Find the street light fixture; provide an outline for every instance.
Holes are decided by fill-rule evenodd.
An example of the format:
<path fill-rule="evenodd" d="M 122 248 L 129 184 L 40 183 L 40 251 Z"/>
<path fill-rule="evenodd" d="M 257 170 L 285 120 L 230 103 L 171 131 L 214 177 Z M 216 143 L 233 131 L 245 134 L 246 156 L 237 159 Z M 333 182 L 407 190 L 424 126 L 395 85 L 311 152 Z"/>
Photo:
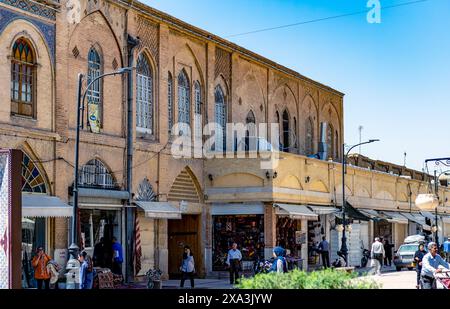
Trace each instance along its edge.
<path fill-rule="evenodd" d="M 353 146 L 346 152 L 345 151 L 345 144 L 342 144 L 342 152 L 343 156 L 342 169 L 342 187 L 343 193 L 342 191 L 343 202 L 342 209 L 343 225 L 341 250 L 340 250 L 344 256 L 345 261 L 347 266 L 348 264 L 348 252 L 346 234 L 346 228 L 347 224 L 346 219 L 345 213 L 346 215 L 346 209 L 345 186 L 345 180 L 346 168 L 347 160 L 346 160 L 350 151 L 356 147 L 380 141 L 379 139 L 370 139 L 369 141 L 357 144 Z"/>
<path fill-rule="evenodd" d="M 103 74 L 99 76 L 94 79 L 87 85 L 86 90 L 82 94 L 82 86 L 84 78 L 84 74 L 80 73 L 78 75 L 77 106 L 77 119 L 76 132 L 75 155 L 74 174 L 73 197 L 73 206 L 72 229 L 72 237 L 71 241 L 72 243 L 71 248 L 78 248 L 77 243 L 78 242 L 77 235 L 77 225 L 78 199 L 79 157 L 80 127 L 82 127 L 81 118 L 84 112 L 84 103 L 89 90 L 94 83 L 99 80 L 105 77 L 110 76 L 122 75 L 124 74 L 131 73 L 134 69 L 131 67 L 125 67 L 113 72 Z M 71 251 L 73 258 L 76 258 L 75 253 L 76 255 L 75 249 Z"/>

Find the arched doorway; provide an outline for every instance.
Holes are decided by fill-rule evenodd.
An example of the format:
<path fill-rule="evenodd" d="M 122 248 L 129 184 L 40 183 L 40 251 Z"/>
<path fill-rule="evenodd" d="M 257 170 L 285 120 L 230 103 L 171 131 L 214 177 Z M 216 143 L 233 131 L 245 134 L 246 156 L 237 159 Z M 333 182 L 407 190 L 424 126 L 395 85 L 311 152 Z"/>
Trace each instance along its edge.
<path fill-rule="evenodd" d="M 180 277 L 180 273 L 179 269 L 185 246 L 189 246 L 194 257 L 196 266 L 197 274 L 203 276 L 203 268 L 204 262 L 201 245 L 201 236 L 202 226 L 201 217 L 199 213 L 184 209 L 181 220 L 168 220 L 168 272 L 171 279 Z M 200 204 L 200 191 L 198 183 L 192 172 L 186 167 L 176 178 L 169 192 L 168 201 L 178 203 L 182 209 L 190 204 L 196 205 Z"/>

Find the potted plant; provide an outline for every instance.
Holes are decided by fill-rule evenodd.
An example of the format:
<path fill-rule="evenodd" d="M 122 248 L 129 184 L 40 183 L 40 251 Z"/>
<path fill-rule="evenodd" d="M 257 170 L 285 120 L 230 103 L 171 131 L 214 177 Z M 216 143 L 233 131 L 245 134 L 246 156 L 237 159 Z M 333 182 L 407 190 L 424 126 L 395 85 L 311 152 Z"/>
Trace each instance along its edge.
<path fill-rule="evenodd" d="M 147 288 L 150 289 L 161 289 L 162 287 L 161 277 L 162 275 L 162 271 L 158 269 L 154 268 L 155 269 L 151 269 L 146 273 L 147 279 Z"/>

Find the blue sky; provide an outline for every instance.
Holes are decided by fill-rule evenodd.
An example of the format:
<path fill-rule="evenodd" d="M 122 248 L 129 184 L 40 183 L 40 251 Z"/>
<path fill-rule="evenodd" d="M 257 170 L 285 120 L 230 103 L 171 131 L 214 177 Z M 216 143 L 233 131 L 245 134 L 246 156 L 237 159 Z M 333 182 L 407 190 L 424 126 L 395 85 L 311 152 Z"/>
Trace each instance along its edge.
<path fill-rule="evenodd" d="M 365 14 L 356 15 L 254 34 L 229 38 L 229 40 L 297 71 L 302 74 L 345 93 L 344 103 L 345 115 L 345 142 L 351 145 L 359 142 L 358 126 L 363 125 L 362 139 L 379 138 L 382 142 L 363 146 L 362 154 L 381 160 L 402 164 L 407 151 L 407 167 L 422 170 L 425 158 L 450 157 L 450 56 L 450 0 L 429 0 L 424 2 L 382 10 L 380 24 L 368 24 Z M 201 28 L 223 37 L 254 30 L 366 10 L 367 0 L 229 0 L 225 1 L 199 0 L 140 0 L 151 6 Z M 381 6 L 388 6 L 408 2 L 412 0 L 381 0 Z"/>

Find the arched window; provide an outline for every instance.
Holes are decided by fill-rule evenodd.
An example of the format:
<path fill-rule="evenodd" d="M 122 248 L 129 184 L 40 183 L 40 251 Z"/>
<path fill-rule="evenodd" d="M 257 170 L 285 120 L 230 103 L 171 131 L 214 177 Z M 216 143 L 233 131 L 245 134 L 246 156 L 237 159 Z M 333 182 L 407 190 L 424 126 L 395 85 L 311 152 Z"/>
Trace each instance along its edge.
<path fill-rule="evenodd" d="M 105 165 L 101 161 L 97 159 L 93 159 L 86 164 L 82 168 L 79 176 L 79 180 L 80 186 L 88 187 L 109 188 L 115 188 L 116 186 L 112 175 Z"/>
<path fill-rule="evenodd" d="M 339 149 L 340 151 L 339 143 L 339 139 L 338 132 L 336 129 L 335 134 L 335 140 L 334 155 L 334 159 L 337 161 L 339 158 Z"/>
<path fill-rule="evenodd" d="M 215 134 L 216 136 L 215 151 L 222 151 L 226 149 L 226 134 L 227 114 L 227 110 L 225 102 L 225 98 L 224 93 L 221 86 L 219 84 L 215 89 L 215 116 L 216 130 Z"/>
<path fill-rule="evenodd" d="M 284 110 L 283 115 L 283 121 L 282 125 L 283 133 L 283 151 L 288 152 L 289 152 L 290 146 L 290 131 L 289 114 L 287 110 Z"/>
<path fill-rule="evenodd" d="M 150 134 L 154 133 L 153 125 L 154 125 L 153 117 L 154 113 L 153 94 L 153 75 L 151 67 L 146 56 L 142 52 L 138 58 L 136 68 L 136 85 L 137 89 L 136 98 L 136 126 L 138 131 L 143 132 Z"/>
<path fill-rule="evenodd" d="M 201 87 L 199 81 L 196 81 L 194 85 L 194 89 L 195 107 L 195 111 L 194 115 L 195 119 L 195 136 L 201 138 L 202 136 L 202 98 Z"/>
<path fill-rule="evenodd" d="M 35 103 L 35 93 L 36 89 L 35 84 L 36 83 L 35 54 L 31 44 L 24 38 L 20 38 L 13 43 L 11 62 L 11 113 L 31 117 L 35 117 L 35 112 L 36 108 Z"/>
<path fill-rule="evenodd" d="M 189 82 L 186 74 L 183 69 L 178 76 L 178 123 L 182 123 L 186 124 L 190 127 L 190 91 Z M 183 132 L 184 135 L 189 132 Z"/>
<path fill-rule="evenodd" d="M 334 145 L 335 147 L 334 140 L 334 129 L 332 125 L 333 124 L 328 123 L 327 128 L 327 159 L 335 157 L 334 156 Z"/>
<path fill-rule="evenodd" d="M 305 147 L 306 148 L 305 151 L 307 156 L 315 154 L 314 153 L 314 126 L 311 117 L 309 117 L 306 122 L 306 128 Z"/>
<path fill-rule="evenodd" d="M 172 75 L 169 71 L 168 74 L 168 120 L 168 128 L 169 136 L 172 132 L 172 128 L 174 124 L 173 115 L 173 80 Z"/>
<path fill-rule="evenodd" d="M 97 105 L 97 112 L 98 110 L 97 117 L 100 128 L 102 125 L 102 79 L 100 79 L 95 82 L 91 86 L 88 90 L 87 94 L 87 98 L 88 104 L 92 104 Z M 88 63 L 87 84 L 89 84 L 96 78 L 101 75 L 102 69 L 102 65 L 99 53 L 98 53 L 94 47 L 89 50 L 88 59 Z M 89 107 L 88 109 L 88 114 L 90 114 Z M 89 121 L 87 125 L 90 125 Z"/>
<path fill-rule="evenodd" d="M 22 167 L 22 192 L 39 193 L 47 193 L 47 191 L 44 177 L 41 172 L 35 164 L 25 152 L 23 152 Z"/>
<path fill-rule="evenodd" d="M 280 127 L 282 130 L 282 126 L 280 126 L 280 116 L 278 111 L 276 111 L 276 123 L 278 126 L 278 133 L 279 131 L 278 138 L 278 146 L 279 150 L 283 150 L 283 146 L 281 142 L 281 135 L 280 130 L 281 132 Z"/>
<path fill-rule="evenodd" d="M 257 149 L 257 141 L 256 136 L 257 138 L 256 129 L 256 119 L 254 113 L 250 110 L 246 118 L 246 129 L 245 146 L 245 150 L 248 151 L 256 151 Z"/>

